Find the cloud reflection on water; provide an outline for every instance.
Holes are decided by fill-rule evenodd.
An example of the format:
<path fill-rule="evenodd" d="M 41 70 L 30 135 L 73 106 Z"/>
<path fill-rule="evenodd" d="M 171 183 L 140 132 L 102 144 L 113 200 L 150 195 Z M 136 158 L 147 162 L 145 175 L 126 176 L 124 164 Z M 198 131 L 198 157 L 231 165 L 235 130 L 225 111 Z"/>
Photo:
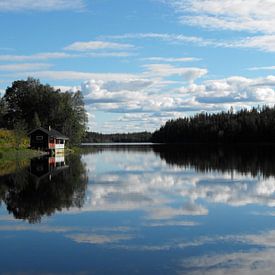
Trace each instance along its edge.
<path fill-rule="evenodd" d="M 149 149 L 127 149 L 120 150 L 95 150 L 91 153 L 82 154 L 81 174 L 88 178 L 88 184 L 81 185 L 81 207 L 75 207 L 71 202 L 66 209 L 59 207 L 60 213 L 42 219 L 40 224 L 28 224 L 10 220 L 6 214 L 0 217 L 0 230 L 3 236 L 12 232 L 13 237 L 22 232 L 30 232 L 36 236 L 40 234 L 57 235 L 64 241 L 80 249 L 84 247 L 92 250 L 101 249 L 110 253 L 142 253 L 146 257 L 157 253 L 165 256 L 168 260 L 158 265 L 173 263 L 173 272 L 177 268 L 180 274 L 257 274 L 261 271 L 270 275 L 275 267 L 275 231 L 272 224 L 275 202 L 275 174 L 273 166 L 273 154 L 265 160 L 263 155 L 232 155 L 219 149 L 213 154 L 186 151 L 168 152 Z M 67 181 L 59 182 L 63 189 L 69 188 L 73 191 L 79 185 L 73 185 L 78 176 L 70 182 L 65 174 Z M 72 198 L 69 202 L 74 201 L 76 192 L 69 192 Z M 74 167 L 71 165 L 69 175 L 74 175 Z M 26 198 L 18 191 L 18 199 Z"/>

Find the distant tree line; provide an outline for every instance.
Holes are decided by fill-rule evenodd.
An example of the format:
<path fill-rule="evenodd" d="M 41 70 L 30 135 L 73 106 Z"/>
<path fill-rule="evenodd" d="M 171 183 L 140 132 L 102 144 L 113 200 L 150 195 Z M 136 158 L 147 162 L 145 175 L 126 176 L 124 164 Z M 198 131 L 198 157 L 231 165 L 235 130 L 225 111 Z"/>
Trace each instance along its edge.
<path fill-rule="evenodd" d="M 264 107 L 253 108 L 250 110 L 244 109 L 234 113 L 232 109 L 227 112 L 220 112 L 214 114 L 204 113 L 197 114 L 191 117 L 179 118 L 175 120 L 170 120 L 158 130 L 153 133 L 152 138 L 152 142 L 171 143 L 205 143 L 209 142 L 216 143 L 234 143 L 275 142 L 275 107 L 262 106 Z"/>
<path fill-rule="evenodd" d="M 63 92 L 48 85 L 41 84 L 39 80 L 31 78 L 26 79 L 28 80 L 19 80 L 12 83 L 12 86 L 7 88 L 4 95 L 0 100 L 0 128 L 4 128 L 14 130 L 20 134 L 23 130 L 28 131 L 41 126 L 47 128 L 50 126 L 68 136 L 71 144 L 79 144 L 85 134 L 87 119 L 87 115 L 84 106 L 83 96 L 79 90 L 75 93 L 69 92 Z"/>
<path fill-rule="evenodd" d="M 101 143 L 122 142 L 130 142 L 128 143 L 135 142 L 150 142 L 152 134 L 148 132 L 144 131 L 145 132 L 127 133 L 126 133 L 104 134 L 95 132 L 87 132 L 85 137 L 82 142 L 91 143 Z"/>

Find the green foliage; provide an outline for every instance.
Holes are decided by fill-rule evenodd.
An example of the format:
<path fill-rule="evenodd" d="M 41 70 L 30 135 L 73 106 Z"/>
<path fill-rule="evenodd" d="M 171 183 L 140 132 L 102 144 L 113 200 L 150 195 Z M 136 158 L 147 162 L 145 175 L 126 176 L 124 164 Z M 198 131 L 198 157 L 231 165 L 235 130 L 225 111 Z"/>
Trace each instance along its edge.
<path fill-rule="evenodd" d="M 27 148 L 29 144 L 29 140 L 27 136 L 23 134 L 25 133 L 20 131 L 23 129 L 20 130 L 21 126 L 19 126 L 18 133 L 20 135 L 16 136 L 16 131 L 8 130 L 4 129 L 0 129 L 0 149 L 2 150 L 6 149 L 6 150 L 10 149 L 19 148 Z"/>
<path fill-rule="evenodd" d="M 48 85 L 41 84 L 39 80 L 31 78 L 26 79 L 28 80 L 20 80 L 13 82 L 12 86 L 7 88 L 4 96 L 1 101 L 0 116 L 0 127 L 4 127 L 10 129 L 15 129 L 16 122 L 24 119 L 26 124 L 26 130 L 31 130 L 39 126 L 46 128 L 50 126 L 55 129 L 68 136 L 71 144 L 77 144 L 81 142 L 81 139 L 85 132 L 87 117 L 81 92 L 73 93 L 68 92 L 62 93 L 61 92 Z"/>
<path fill-rule="evenodd" d="M 36 113 L 38 112 L 35 112 L 32 124 L 32 128 L 34 129 L 40 127 L 41 127 L 41 122 L 38 114 Z"/>
<path fill-rule="evenodd" d="M 20 148 L 20 144 L 22 143 L 24 139 L 27 135 L 26 129 L 26 125 L 24 120 L 20 120 L 22 121 L 16 121 L 14 124 L 14 131 L 16 147 L 18 149 Z"/>
<path fill-rule="evenodd" d="M 265 106 L 261 108 L 254 108 L 250 110 L 245 109 L 235 113 L 231 110 L 227 112 L 222 112 L 214 114 L 202 113 L 194 115 L 196 116 L 176 119 L 167 121 L 165 125 L 153 133 L 152 140 L 154 142 L 171 143 L 208 142 L 220 143 L 249 142 L 275 142 L 275 108 Z"/>

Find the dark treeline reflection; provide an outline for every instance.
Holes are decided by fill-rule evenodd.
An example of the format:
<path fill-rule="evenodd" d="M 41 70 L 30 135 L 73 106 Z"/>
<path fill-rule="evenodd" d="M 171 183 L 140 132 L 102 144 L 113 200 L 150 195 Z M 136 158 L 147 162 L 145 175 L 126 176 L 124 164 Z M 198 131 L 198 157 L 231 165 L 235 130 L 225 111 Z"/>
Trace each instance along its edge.
<path fill-rule="evenodd" d="M 149 144 L 136 144 L 133 143 L 133 144 L 124 145 L 126 144 L 120 144 L 92 145 L 83 145 L 81 148 L 81 153 L 85 155 L 86 154 L 95 154 L 107 151 L 120 152 L 144 152 L 144 153 L 153 151 L 152 150 L 152 146 L 154 145 L 147 143 Z"/>
<path fill-rule="evenodd" d="M 80 155 L 72 155 L 64 161 L 64 157 L 52 158 L 48 158 L 32 159 L 30 167 L 19 168 L 12 174 L 0 177 L 0 202 L 5 204 L 9 213 L 13 214 L 15 218 L 26 220 L 31 223 L 39 223 L 44 215 L 50 215 L 65 208 L 76 207 L 80 208 L 83 204 L 88 180 L 85 167 L 81 161 Z"/>
<path fill-rule="evenodd" d="M 148 153 L 153 152 L 168 164 L 183 167 L 191 166 L 197 170 L 203 172 L 214 171 L 229 172 L 236 171 L 245 174 L 249 173 L 253 176 L 261 175 L 265 177 L 275 176 L 275 145 L 259 145 L 243 144 L 239 145 L 191 144 L 183 144 L 179 145 L 173 144 L 166 145 L 162 144 L 158 145 L 154 144 L 148 144 L 146 145 L 116 145 L 84 146 L 82 149 L 84 154 L 97 154 L 106 151 L 114 152 L 139 153 Z"/>
<path fill-rule="evenodd" d="M 234 170 L 241 173 L 245 174 L 249 173 L 253 176 L 261 175 L 265 177 L 275 176 L 275 146 L 263 145 L 259 146 L 247 145 L 231 146 L 199 145 L 165 145 L 153 146 L 153 151 L 170 165 L 176 165 L 180 167 L 190 166 L 195 168 L 196 170 L 204 172 L 213 171 L 230 172 Z"/>

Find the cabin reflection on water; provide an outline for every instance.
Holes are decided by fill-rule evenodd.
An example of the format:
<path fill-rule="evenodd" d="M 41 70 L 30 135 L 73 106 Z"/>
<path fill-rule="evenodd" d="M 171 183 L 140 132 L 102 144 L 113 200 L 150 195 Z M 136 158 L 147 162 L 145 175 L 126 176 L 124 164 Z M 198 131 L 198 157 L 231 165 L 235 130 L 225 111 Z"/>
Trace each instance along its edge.
<path fill-rule="evenodd" d="M 68 168 L 69 166 L 65 164 L 65 159 L 64 154 L 62 155 L 63 154 L 53 157 L 48 157 L 48 156 L 40 158 L 36 158 L 31 160 L 31 164 L 29 170 L 32 177 L 38 182 L 42 179 L 48 178 L 50 180 L 56 175 L 62 171 Z"/>
<path fill-rule="evenodd" d="M 5 205 L 9 214 L 12 214 L 15 219 L 20 219 L 28 221 L 30 223 L 40 223 L 43 216 L 49 216 L 57 212 L 74 207 L 80 208 L 83 206 L 88 180 L 85 168 L 81 160 L 79 155 L 70 155 L 65 158 L 64 154 L 53 157 L 45 156 L 46 157 L 32 159 L 29 166 L 19 167 L 12 173 L 0 177 L 0 204 Z"/>

